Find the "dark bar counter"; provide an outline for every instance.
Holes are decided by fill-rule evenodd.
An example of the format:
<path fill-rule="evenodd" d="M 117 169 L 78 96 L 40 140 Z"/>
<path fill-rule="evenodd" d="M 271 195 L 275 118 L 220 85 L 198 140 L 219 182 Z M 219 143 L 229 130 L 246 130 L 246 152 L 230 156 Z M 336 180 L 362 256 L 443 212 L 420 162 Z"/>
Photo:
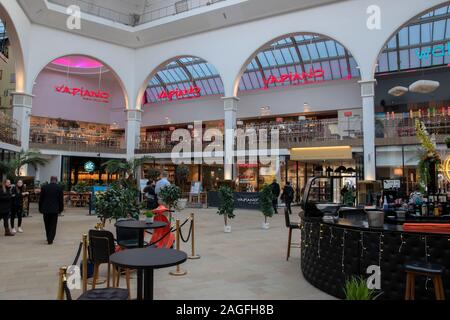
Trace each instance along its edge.
<path fill-rule="evenodd" d="M 367 221 L 362 214 L 345 219 L 341 218 L 336 222 L 323 222 L 321 218 L 303 217 L 301 228 L 301 269 L 306 280 L 322 291 L 338 298 L 345 298 L 343 290 L 346 280 L 354 276 L 368 277 L 367 268 L 372 265 L 381 266 L 381 294 L 377 299 L 386 300 L 404 300 L 406 281 L 406 274 L 403 269 L 404 264 L 413 261 L 436 263 L 444 266 L 446 270 L 443 278 L 446 300 L 450 300 L 450 235 L 425 233 L 405 232 L 401 224 L 385 224 L 383 228 L 369 228 Z M 434 293 L 433 282 L 423 277 L 416 277 L 416 300 L 423 299 L 434 299 Z"/>

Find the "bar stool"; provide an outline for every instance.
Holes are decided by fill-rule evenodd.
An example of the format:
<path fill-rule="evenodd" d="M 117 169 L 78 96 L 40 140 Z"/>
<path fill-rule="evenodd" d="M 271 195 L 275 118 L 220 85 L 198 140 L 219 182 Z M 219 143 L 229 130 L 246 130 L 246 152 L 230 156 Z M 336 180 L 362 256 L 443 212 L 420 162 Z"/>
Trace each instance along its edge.
<path fill-rule="evenodd" d="M 427 263 L 419 262 L 414 262 L 403 265 L 406 273 L 407 273 L 406 285 L 405 300 L 415 300 L 415 277 L 419 275 L 420 276 L 424 276 L 432 278 L 434 286 L 435 292 L 436 300 L 445 300 L 445 295 L 443 285 L 442 276 L 444 272 L 444 267 L 440 265 L 436 264 Z"/>
<path fill-rule="evenodd" d="M 285 215 L 285 219 L 286 227 L 289 229 L 288 238 L 287 257 L 287 261 L 289 261 L 291 249 L 291 247 L 300 248 L 300 245 L 298 244 L 293 244 L 292 241 L 292 232 L 295 228 L 296 229 L 300 230 L 300 224 L 298 223 L 294 223 L 290 221 L 290 215 L 287 208 L 286 207 L 284 211 Z"/>

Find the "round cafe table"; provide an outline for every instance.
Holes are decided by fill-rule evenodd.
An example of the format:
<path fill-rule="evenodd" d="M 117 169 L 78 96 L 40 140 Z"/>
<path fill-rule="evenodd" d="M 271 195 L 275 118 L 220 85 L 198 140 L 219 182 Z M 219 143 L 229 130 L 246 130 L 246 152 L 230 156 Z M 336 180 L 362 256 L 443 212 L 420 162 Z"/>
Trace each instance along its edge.
<path fill-rule="evenodd" d="M 141 248 L 139 249 L 132 249 L 119 252 L 111 255 L 110 260 L 113 265 L 121 268 L 136 269 L 144 272 L 143 291 L 142 290 L 142 279 L 138 279 L 137 300 L 153 300 L 154 278 L 154 269 L 160 269 L 178 265 L 184 263 L 187 259 L 187 254 L 181 251 L 170 249 Z"/>
<path fill-rule="evenodd" d="M 115 224 L 115 227 L 119 228 L 135 230 L 139 230 L 138 243 L 138 248 L 144 248 L 144 238 L 145 230 L 162 228 L 167 226 L 167 224 L 163 222 L 156 221 L 152 223 L 148 223 L 144 221 L 132 220 L 123 220 L 125 221 L 120 221 Z M 142 296 L 139 296 L 140 293 L 142 293 L 142 283 L 143 273 L 142 269 L 137 269 L 138 293 L 138 300 L 142 300 Z"/>
<path fill-rule="evenodd" d="M 125 221 L 120 221 L 115 224 L 115 227 L 119 228 L 128 229 L 139 230 L 138 247 L 143 249 L 144 245 L 144 236 L 145 230 L 162 228 L 167 226 L 167 224 L 163 222 L 160 222 L 156 221 L 152 223 L 148 223 L 144 221 L 130 220 L 123 220 Z"/>

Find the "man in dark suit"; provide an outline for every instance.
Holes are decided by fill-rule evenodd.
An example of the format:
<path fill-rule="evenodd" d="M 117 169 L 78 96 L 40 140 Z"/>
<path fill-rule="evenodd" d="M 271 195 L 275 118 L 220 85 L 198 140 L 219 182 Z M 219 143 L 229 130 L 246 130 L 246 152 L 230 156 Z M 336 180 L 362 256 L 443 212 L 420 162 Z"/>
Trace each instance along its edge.
<path fill-rule="evenodd" d="M 44 215 L 44 221 L 46 232 L 47 240 L 49 245 L 53 244 L 56 233 L 58 219 L 58 215 L 62 213 L 64 209 L 64 193 L 62 187 L 57 184 L 57 177 L 51 177 L 50 184 L 42 187 L 40 195 L 39 204 L 39 212 Z"/>
<path fill-rule="evenodd" d="M 278 214 L 278 201 L 280 196 L 281 190 L 280 186 L 275 178 L 273 182 L 271 185 L 273 197 L 273 205 L 274 213 L 277 214 Z"/>

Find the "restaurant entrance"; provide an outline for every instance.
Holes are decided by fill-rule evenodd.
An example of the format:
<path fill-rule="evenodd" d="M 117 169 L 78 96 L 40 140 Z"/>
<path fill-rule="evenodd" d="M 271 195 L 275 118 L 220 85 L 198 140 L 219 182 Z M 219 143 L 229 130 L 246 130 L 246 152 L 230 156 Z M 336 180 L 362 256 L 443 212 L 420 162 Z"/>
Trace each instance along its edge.
<path fill-rule="evenodd" d="M 108 174 L 102 164 L 112 159 L 107 158 L 77 157 L 72 157 L 62 156 L 62 182 L 65 183 L 68 188 L 67 190 L 71 190 L 73 186 L 82 183 L 89 186 L 100 185 L 107 185 L 117 180 L 118 176 L 115 174 Z"/>

